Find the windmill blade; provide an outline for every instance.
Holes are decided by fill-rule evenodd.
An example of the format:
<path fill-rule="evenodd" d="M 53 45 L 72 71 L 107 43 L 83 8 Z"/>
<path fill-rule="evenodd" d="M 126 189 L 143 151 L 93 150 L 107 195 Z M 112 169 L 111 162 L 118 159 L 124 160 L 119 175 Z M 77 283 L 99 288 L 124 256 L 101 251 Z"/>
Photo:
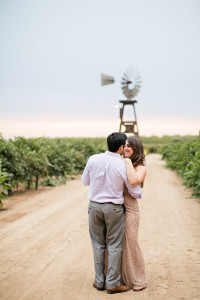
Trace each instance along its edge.
<path fill-rule="evenodd" d="M 121 83 L 122 87 L 121 86 L 124 95 L 125 95 L 127 99 L 131 99 L 135 97 L 138 93 L 141 87 L 141 77 L 137 69 L 133 67 L 130 67 L 126 69 L 126 70 L 123 74 Z M 134 88 L 130 88 L 133 86 L 131 84 L 135 85 L 132 87 Z"/>
<path fill-rule="evenodd" d="M 126 79 L 127 77 L 127 73 L 124 72 L 123 75 Z"/>
<path fill-rule="evenodd" d="M 136 88 L 139 90 L 141 86 L 136 84 L 135 87 Z"/>

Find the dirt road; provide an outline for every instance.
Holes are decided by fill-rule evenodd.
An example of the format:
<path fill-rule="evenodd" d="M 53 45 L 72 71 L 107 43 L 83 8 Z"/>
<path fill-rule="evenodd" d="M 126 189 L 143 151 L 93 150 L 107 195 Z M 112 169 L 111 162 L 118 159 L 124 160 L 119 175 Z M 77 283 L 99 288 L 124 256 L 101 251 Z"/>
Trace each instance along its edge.
<path fill-rule="evenodd" d="M 164 163 L 158 154 L 152 154 L 147 157 L 147 164 L 148 172 L 144 188 L 143 199 L 139 201 L 141 214 L 139 240 L 145 259 L 148 288 L 142 292 L 136 293 L 131 290 L 126 293 L 111 295 L 95 290 L 92 286 L 94 276 L 92 252 L 88 231 L 87 210 L 88 203 L 87 196 L 88 188 L 83 186 L 80 179 L 69 182 L 65 185 L 40 192 L 36 192 L 24 201 L 20 201 L 6 210 L 0 211 L 0 299 L 21 300 L 21 299 L 34 300 L 46 299 L 53 300 L 76 300 L 121 299 L 159 300 L 172 299 L 176 300 L 180 299 L 195 300 L 200 299 L 200 205 L 197 200 L 190 198 L 190 192 L 185 190 L 181 183 L 181 180 L 174 171 L 164 168 Z"/>

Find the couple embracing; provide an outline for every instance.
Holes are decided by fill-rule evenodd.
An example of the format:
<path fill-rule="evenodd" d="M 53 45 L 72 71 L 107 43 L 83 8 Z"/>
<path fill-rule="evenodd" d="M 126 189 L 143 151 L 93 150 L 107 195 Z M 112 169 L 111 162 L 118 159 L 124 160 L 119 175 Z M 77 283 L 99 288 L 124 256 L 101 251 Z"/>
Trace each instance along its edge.
<path fill-rule="evenodd" d="M 139 211 L 137 199 L 141 199 L 142 193 L 141 189 L 146 173 L 146 168 L 144 164 L 145 155 L 141 141 L 134 137 L 128 137 L 124 134 L 115 132 L 108 136 L 107 140 L 108 150 L 104 153 L 92 155 L 89 159 L 82 175 L 82 180 L 84 184 L 90 186 L 88 197 L 90 201 L 88 209 L 89 217 L 89 229 L 93 250 L 95 273 L 95 279 L 93 285 L 96 289 L 102 291 L 107 288 L 107 294 L 126 292 L 132 288 L 135 291 L 140 291 L 147 287 L 145 276 L 145 267 L 142 253 L 138 244 Z M 124 159 L 120 156 L 124 154 Z"/>

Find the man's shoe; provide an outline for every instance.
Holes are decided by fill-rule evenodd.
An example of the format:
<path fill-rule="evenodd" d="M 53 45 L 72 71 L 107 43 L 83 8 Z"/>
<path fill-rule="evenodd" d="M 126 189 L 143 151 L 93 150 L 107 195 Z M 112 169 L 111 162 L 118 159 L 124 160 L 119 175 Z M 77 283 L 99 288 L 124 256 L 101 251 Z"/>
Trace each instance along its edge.
<path fill-rule="evenodd" d="M 93 287 L 97 289 L 99 291 L 104 291 L 105 289 L 105 287 L 101 288 L 97 287 L 96 282 L 93 282 Z"/>
<path fill-rule="evenodd" d="M 130 286 L 126 285 L 121 285 L 116 288 L 111 289 L 107 289 L 107 293 L 109 294 L 113 294 L 117 293 L 128 292 L 126 291 L 130 290 Z"/>

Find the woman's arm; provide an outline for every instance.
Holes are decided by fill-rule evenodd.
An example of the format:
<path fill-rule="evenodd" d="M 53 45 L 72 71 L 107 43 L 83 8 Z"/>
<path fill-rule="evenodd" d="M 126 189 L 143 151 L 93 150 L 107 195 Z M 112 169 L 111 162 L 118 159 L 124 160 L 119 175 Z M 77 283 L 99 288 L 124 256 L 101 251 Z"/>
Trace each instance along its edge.
<path fill-rule="evenodd" d="M 140 166 L 140 165 L 135 168 L 137 169 L 134 169 L 132 162 L 129 158 L 124 158 L 125 164 L 126 164 L 126 168 L 128 180 L 130 184 L 135 186 L 136 185 L 141 184 L 143 182 L 146 175 L 146 167 L 144 166 Z"/>

